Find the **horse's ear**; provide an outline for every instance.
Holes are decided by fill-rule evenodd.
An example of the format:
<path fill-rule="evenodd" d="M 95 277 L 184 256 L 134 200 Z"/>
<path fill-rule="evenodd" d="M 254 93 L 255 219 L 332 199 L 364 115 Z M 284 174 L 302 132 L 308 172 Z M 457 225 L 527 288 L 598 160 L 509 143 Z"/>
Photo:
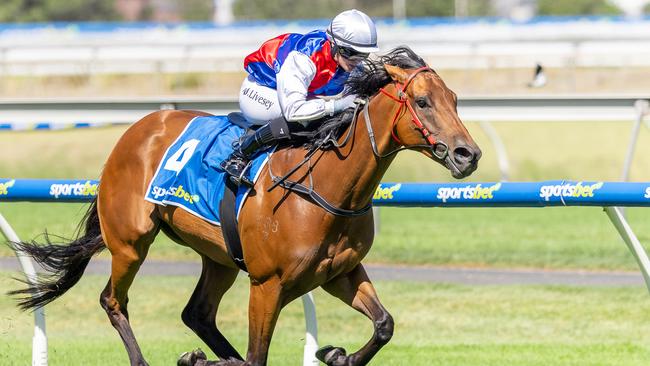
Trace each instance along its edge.
<path fill-rule="evenodd" d="M 399 82 L 399 83 L 403 83 L 407 80 L 409 76 L 407 72 L 403 69 L 397 66 L 390 65 L 386 64 L 384 64 L 384 66 L 386 70 L 393 80 Z"/>

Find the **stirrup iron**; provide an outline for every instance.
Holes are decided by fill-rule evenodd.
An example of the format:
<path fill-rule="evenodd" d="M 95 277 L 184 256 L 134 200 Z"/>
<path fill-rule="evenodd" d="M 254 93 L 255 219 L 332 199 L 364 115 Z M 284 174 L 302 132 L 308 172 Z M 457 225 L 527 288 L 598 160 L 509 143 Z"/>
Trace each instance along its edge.
<path fill-rule="evenodd" d="M 239 176 L 228 174 L 231 181 L 232 182 L 238 186 L 244 185 L 251 188 L 255 185 L 254 184 L 246 175 L 247 172 L 250 168 L 252 164 L 252 160 L 249 160 L 242 170 L 241 169 L 241 173 Z"/>

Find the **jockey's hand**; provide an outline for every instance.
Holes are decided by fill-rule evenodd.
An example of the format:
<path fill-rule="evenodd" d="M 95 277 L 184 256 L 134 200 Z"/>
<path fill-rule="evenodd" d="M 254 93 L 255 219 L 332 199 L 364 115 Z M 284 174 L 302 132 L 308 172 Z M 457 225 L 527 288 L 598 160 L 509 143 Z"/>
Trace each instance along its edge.
<path fill-rule="evenodd" d="M 347 95 L 347 96 L 334 100 L 334 112 L 336 113 L 355 106 L 354 102 L 356 98 L 356 95 Z"/>

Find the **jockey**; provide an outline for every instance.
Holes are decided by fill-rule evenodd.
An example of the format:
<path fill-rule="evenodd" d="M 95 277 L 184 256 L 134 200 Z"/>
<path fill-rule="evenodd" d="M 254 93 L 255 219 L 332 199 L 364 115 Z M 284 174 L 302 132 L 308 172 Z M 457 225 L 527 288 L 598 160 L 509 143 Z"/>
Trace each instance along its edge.
<path fill-rule="evenodd" d="M 239 96 L 240 108 L 246 119 L 255 124 L 265 124 L 253 134 L 244 135 L 234 146 L 234 153 L 220 165 L 235 183 L 252 186 L 252 182 L 244 174 L 250 158 L 257 150 L 281 140 L 290 138 L 289 130 L 307 126 L 310 121 L 339 112 L 354 105 L 355 95 L 340 96 L 351 71 L 372 52 L 378 51 L 376 29 L 372 20 L 363 12 L 356 10 L 347 10 L 336 16 L 325 31 L 318 30 L 303 34 L 284 34 L 264 42 L 258 50 L 245 57 L 244 66 L 249 75 L 243 82 Z M 326 99 L 318 97 L 331 97 Z"/>

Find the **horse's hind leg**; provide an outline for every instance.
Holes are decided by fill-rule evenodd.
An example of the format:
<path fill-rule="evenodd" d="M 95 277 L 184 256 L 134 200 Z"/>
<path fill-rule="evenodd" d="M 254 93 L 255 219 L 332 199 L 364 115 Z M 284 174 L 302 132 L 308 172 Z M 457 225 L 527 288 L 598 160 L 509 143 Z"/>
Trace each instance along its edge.
<path fill-rule="evenodd" d="M 226 291 L 231 288 L 237 276 L 239 269 L 224 266 L 202 255 L 202 273 L 198 283 L 188 303 L 182 313 L 182 321 L 199 336 L 221 360 L 233 359 L 243 360 L 239 354 L 217 328 L 215 320 L 219 304 Z M 193 365 L 192 360 L 198 358 L 197 351 L 183 355 L 178 365 Z"/>
<path fill-rule="evenodd" d="M 322 286 L 327 292 L 337 297 L 372 320 L 374 324 L 374 332 L 371 340 L 358 351 L 347 356 L 343 349 L 329 346 L 323 348 L 317 352 L 317 358 L 328 365 L 344 365 L 348 366 L 366 365 L 371 359 L 392 337 L 394 324 L 391 316 L 381 304 L 364 268 L 359 264 L 354 270 L 329 282 Z"/>
<path fill-rule="evenodd" d="M 118 332 L 126 348 L 131 365 L 147 365 L 136 340 L 129 322 L 127 307 L 128 299 L 128 291 L 139 269 L 147 254 L 149 247 L 158 231 L 159 225 L 152 216 L 153 205 L 145 201 L 123 202 L 118 206 L 118 200 L 112 200 L 116 205 L 108 203 L 102 207 L 100 200 L 101 227 L 104 240 L 112 255 L 112 264 L 110 280 L 100 295 L 100 303 L 106 312 L 112 325 Z M 105 215 L 103 209 L 110 209 L 113 215 Z M 128 217 L 128 212 L 133 213 L 134 217 Z M 131 205 L 128 210 L 124 209 Z"/>

